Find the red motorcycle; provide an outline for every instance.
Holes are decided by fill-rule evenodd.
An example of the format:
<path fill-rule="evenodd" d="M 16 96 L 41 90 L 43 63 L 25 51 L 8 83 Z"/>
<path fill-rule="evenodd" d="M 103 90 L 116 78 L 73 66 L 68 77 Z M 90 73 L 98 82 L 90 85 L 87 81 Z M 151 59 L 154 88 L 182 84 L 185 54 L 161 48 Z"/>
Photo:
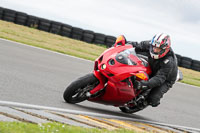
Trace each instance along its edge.
<path fill-rule="evenodd" d="M 64 98 L 67 103 L 71 103 L 73 104 L 81 102 L 85 100 L 88 100 L 92 102 L 100 103 L 108 105 L 112 105 L 118 107 L 122 112 L 129 113 L 133 113 L 139 111 L 143 109 L 147 106 L 146 98 L 149 92 L 145 91 L 137 90 L 135 86 L 136 81 L 144 80 L 148 80 L 151 73 L 150 67 L 147 61 L 147 57 L 142 55 L 136 54 L 135 49 L 132 45 L 126 45 L 126 41 L 124 36 L 119 36 L 116 41 L 113 47 L 109 48 L 104 52 L 95 60 L 94 69 L 93 73 L 88 74 L 72 82 L 66 89 L 63 95 Z"/>

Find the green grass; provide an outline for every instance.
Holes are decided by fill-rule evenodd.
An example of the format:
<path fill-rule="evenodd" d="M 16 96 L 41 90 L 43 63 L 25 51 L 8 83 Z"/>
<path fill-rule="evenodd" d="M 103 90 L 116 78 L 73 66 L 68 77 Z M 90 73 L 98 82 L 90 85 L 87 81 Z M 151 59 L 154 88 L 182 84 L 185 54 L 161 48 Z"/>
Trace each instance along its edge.
<path fill-rule="evenodd" d="M 199 86 L 200 88 L 200 72 L 199 72 L 192 70 L 184 68 L 178 68 L 182 71 L 184 78 L 183 76 L 183 80 L 180 82 L 192 85 Z"/>
<path fill-rule="evenodd" d="M 62 53 L 78 57 L 94 61 L 105 49 L 106 51 L 106 47 L 102 45 L 95 45 L 76 40 L 45 32 L 37 30 L 37 29 L 14 24 L 9 22 L 1 21 L 0 19 L 0 38 L 3 38 L 14 41 L 30 45 L 46 49 Z M 183 73 L 184 78 L 181 82 L 188 84 L 194 85 L 200 87 L 200 72 L 194 71 L 189 69 L 181 68 L 180 68 Z"/>
<path fill-rule="evenodd" d="M 136 133 L 136 132 L 129 130 L 125 129 L 113 130 L 112 131 L 104 129 L 90 128 L 85 128 L 73 126 L 65 125 L 67 124 L 53 123 L 38 124 L 34 124 L 19 122 L 0 122 L 0 133 Z"/>
<path fill-rule="evenodd" d="M 90 60 L 95 60 L 106 48 L 105 46 L 99 45 L 95 45 L 91 44 L 65 37 L 41 31 L 36 29 L 23 26 L 14 24 L 9 22 L 3 21 L 0 20 L 0 38 L 2 38 L 22 43 L 34 46 L 43 48 L 62 53 L 82 58 Z"/>

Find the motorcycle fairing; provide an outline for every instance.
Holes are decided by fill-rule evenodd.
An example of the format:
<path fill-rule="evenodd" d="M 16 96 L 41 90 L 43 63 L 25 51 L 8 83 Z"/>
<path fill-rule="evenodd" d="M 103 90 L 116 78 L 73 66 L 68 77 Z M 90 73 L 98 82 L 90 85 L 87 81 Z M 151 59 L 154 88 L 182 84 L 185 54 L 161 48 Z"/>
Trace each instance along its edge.
<path fill-rule="evenodd" d="M 136 93 L 133 85 L 131 79 L 132 76 L 136 76 L 136 74 L 143 72 L 147 72 L 147 75 L 151 73 L 149 66 L 144 66 L 143 61 L 138 58 L 132 45 L 128 45 L 124 46 L 117 46 L 106 50 L 100 57 L 95 60 L 94 70 L 94 74 L 98 79 L 100 83 L 92 90 L 89 93 L 94 94 L 103 89 L 105 89 L 104 94 L 98 97 L 94 98 L 90 98 L 89 100 L 105 104 L 109 104 L 116 105 L 116 104 L 121 105 L 133 99 L 138 93 Z M 120 61 L 120 59 L 124 59 L 124 61 Z M 148 81 L 148 78 L 144 79 Z"/>

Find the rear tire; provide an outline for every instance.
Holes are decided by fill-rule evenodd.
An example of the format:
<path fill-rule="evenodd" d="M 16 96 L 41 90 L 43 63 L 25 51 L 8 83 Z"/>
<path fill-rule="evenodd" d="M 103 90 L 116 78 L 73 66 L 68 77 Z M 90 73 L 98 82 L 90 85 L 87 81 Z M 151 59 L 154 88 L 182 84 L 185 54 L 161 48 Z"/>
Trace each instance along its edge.
<path fill-rule="evenodd" d="M 137 112 L 141 110 L 142 110 L 144 109 L 140 109 L 135 106 L 136 107 L 119 107 L 120 110 L 124 113 L 128 113 L 129 114 Z"/>
<path fill-rule="evenodd" d="M 130 113 L 128 114 L 133 113 L 135 113 L 144 109 L 148 106 L 148 102 L 146 100 L 142 99 L 141 98 L 138 102 L 137 100 L 137 105 L 128 107 L 124 106 L 125 107 L 119 107 L 120 110 L 125 113 Z M 150 91 L 147 91 L 142 94 L 144 94 L 143 97 L 144 95 L 147 96 L 148 95 Z"/>
<path fill-rule="evenodd" d="M 72 103 L 73 104 L 81 102 L 87 99 L 86 94 L 86 93 L 94 88 L 99 82 L 97 78 L 95 77 L 93 73 L 91 73 L 86 75 L 82 77 L 81 77 L 73 82 L 68 86 L 64 92 L 63 96 L 64 100 L 68 103 Z"/>

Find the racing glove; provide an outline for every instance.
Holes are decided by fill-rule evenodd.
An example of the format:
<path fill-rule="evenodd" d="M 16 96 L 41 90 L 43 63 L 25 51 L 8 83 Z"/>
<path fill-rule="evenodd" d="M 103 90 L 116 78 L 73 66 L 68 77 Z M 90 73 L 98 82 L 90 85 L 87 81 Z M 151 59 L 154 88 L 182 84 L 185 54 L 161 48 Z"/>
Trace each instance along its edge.
<path fill-rule="evenodd" d="M 137 47 L 138 46 L 138 42 L 128 41 L 127 43 L 132 45 L 133 47 Z"/>
<path fill-rule="evenodd" d="M 142 41 L 138 44 L 141 45 L 150 45 L 151 41 L 149 40 L 145 41 Z"/>
<path fill-rule="evenodd" d="M 142 80 L 140 81 L 135 81 L 134 84 L 134 88 L 137 90 L 146 90 L 150 89 L 149 84 L 148 86 L 148 81 Z"/>

